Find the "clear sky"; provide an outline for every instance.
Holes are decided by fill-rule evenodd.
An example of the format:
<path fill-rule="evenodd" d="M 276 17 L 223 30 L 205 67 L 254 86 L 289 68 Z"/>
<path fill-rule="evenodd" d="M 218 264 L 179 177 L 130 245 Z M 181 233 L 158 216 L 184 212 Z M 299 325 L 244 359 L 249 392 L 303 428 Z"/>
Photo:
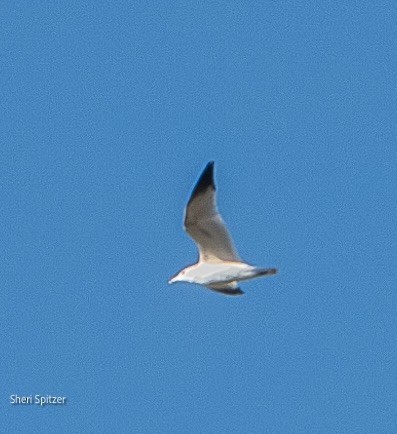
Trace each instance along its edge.
<path fill-rule="evenodd" d="M 396 155 L 396 3 L 391 1 L 336 1 L 108 2 L 5 2 L 1 3 L 1 61 L 0 278 L 1 431 L 91 432 L 256 433 L 396 433 Z M 198 257 L 193 243 L 182 230 L 182 212 L 196 179 L 208 161 L 214 159 L 220 209 L 242 257 L 252 264 L 280 269 L 279 276 L 243 283 L 244 297 L 228 298 L 191 284 L 167 285 L 168 277 Z M 67 396 L 66 406 L 10 405 L 10 394 Z"/>

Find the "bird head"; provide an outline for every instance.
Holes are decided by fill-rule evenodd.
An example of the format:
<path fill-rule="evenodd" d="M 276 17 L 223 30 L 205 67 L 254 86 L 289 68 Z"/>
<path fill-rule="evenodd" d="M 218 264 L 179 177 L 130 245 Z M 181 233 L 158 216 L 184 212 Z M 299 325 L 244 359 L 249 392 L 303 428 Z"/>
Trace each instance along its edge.
<path fill-rule="evenodd" d="M 175 275 L 171 277 L 168 281 L 169 284 L 172 284 L 178 282 L 182 282 L 187 280 L 185 274 L 186 276 L 186 270 L 183 270 L 181 271 Z"/>

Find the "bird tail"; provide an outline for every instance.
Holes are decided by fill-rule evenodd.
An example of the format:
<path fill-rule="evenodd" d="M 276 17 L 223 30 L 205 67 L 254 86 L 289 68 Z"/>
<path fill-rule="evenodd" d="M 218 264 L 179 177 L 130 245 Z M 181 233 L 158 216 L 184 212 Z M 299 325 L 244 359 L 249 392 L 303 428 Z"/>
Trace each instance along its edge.
<path fill-rule="evenodd" d="M 275 268 L 258 268 L 254 271 L 256 272 L 256 276 L 260 277 L 261 276 L 269 276 L 274 275 L 278 273 L 278 270 Z"/>

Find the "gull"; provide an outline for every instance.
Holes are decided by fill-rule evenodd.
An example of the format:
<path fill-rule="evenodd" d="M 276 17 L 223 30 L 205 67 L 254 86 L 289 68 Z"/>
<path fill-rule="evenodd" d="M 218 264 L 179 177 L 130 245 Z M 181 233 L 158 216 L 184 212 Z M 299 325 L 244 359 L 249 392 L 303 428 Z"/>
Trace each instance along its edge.
<path fill-rule="evenodd" d="M 270 276 L 278 273 L 276 268 L 262 268 L 254 266 L 242 261 L 238 255 L 231 237 L 222 218 L 217 209 L 216 194 L 214 179 L 214 162 L 210 161 L 205 167 L 193 190 L 185 210 L 184 221 L 184 228 L 197 245 L 199 254 L 198 262 L 185 268 L 169 279 L 168 283 L 182 282 L 198 284 L 225 295 L 236 296 L 245 294 L 239 287 L 238 282 L 264 276 Z"/>

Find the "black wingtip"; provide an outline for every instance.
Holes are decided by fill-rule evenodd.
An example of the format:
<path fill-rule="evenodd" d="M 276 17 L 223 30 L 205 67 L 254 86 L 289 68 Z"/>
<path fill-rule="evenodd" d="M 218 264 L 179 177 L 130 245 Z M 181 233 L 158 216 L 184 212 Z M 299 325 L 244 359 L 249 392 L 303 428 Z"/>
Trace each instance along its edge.
<path fill-rule="evenodd" d="M 216 290 L 219 292 L 225 295 L 232 296 L 240 296 L 244 294 L 244 293 L 240 288 L 236 288 L 232 289 L 225 288 L 223 289 Z"/>
<path fill-rule="evenodd" d="M 210 187 L 214 189 L 215 191 L 214 174 L 214 161 L 210 161 L 206 166 L 196 184 L 193 190 L 191 195 L 191 199 L 198 194 L 199 194 L 205 191 Z"/>

